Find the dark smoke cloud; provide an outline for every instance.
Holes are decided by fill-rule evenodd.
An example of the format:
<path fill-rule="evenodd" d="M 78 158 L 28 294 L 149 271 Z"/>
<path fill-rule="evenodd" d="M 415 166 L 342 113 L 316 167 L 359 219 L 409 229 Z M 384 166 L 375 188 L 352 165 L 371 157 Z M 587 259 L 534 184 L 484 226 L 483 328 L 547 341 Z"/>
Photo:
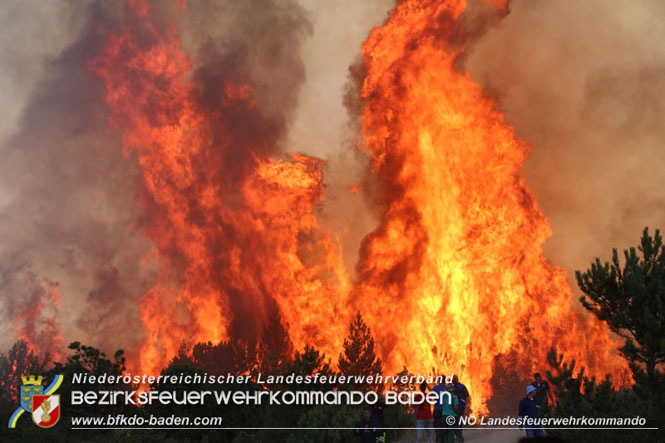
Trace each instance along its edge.
<path fill-rule="evenodd" d="M 546 253 L 554 263 L 563 267 L 571 274 L 578 269 L 587 269 L 596 255 L 609 260 L 613 246 L 622 249 L 637 244 L 643 227 L 665 228 L 665 158 L 662 154 L 665 143 L 665 27 L 662 20 L 665 4 L 659 1 L 620 2 L 610 5 L 601 1 L 552 1 L 535 0 L 511 2 L 511 13 L 477 43 L 467 65 L 474 79 L 485 85 L 489 93 L 497 97 L 509 123 L 515 127 L 518 136 L 532 143 L 533 151 L 524 168 L 528 183 L 536 193 L 540 206 L 552 224 L 553 235 L 546 245 Z M 569 278 L 572 286 L 577 287 L 573 278 Z"/>
<path fill-rule="evenodd" d="M 2 39 L 0 39 L 0 99 L 4 105 L 0 108 L 0 139 L 5 139 L 10 132 L 16 129 L 16 121 L 23 108 L 26 96 L 34 86 L 35 82 L 43 75 L 47 67 L 45 60 L 57 55 L 65 47 L 71 44 L 72 40 L 80 29 L 81 23 L 74 17 L 74 9 L 55 1 L 40 2 L 38 9 L 23 0 L 8 0 L 3 2 L 0 12 L 0 24 L 2 28 Z M 5 201 L 0 190 L 0 205 Z M 85 2 L 79 2 L 81 7 L 85 8 Z"/>
<path fill-rule="evenodd" d="M 118 136 L 108 133 L 106 111 L 101 102 L 99 84 L 86 72 L 85 63 L 99 48 L 99 39 L 91 38 L 91 24 L 100 20 L 113 21 L 116 15 L 113 5 L 77 4 L 78 15 L 74 14 L 72 5 L 61 5 L 75 23 L 58 23 L 58 29 L 65 35 L 61 41 L 75 41 L 67 49 L 53 55 L 44 67 L 44 73 L 31 93 L 18 120 L 18 130 L 1 145 L 0 186 L 8 195 L 6 204 L 0 208 L 0 296 L 3 329 L 7 330 L 18 314 L 33 305 L 38 309 L 33 281 L 47 279 L 58 283 L 63 298 L 58 321 L 66 329 L 65 340 L 80 339 L 109 350 L 116 345 L 133 346 L 141 337 L 135 300 L 149 278 L 150 271 L 139 265 L 140 258 L 150 251 L 150 244 L 131 228 L 134 217 L 134 185 L 138 173 L 132 162 L 122 158 Z M 98 276 L 107 268 L 115 269 L 117 282 L 111 293 L 107 282 Z M 3 344 L 6 348 L 13 338 L 10 334 L 3 334 Z M 27 12 L 37 5 L 26 5 Z M 104 298 L 95 295 L 106 291 Z M 21 58 L 4 63 L 21 62 Z"/>
<path fill-rule="evenodd" d="M 306 78 L 304 62 L 301 57 L 302 42 L 311 35 L 312 27 L 307 13 L 296 1 L 251 0 L 247 1 L 190 2 L 186 13 L 179 17 L 183 45 L 187 53 L 192 55 L 193 67 L 192 79 L 201 86 L 200 101 L 206 109 L 220 114 L 231 143 L 228 148 L 212 147 L 221 153 L 222 166 L 216 169 L 216 181 L 226 184 L 225 203 L 232 209 L 236 203 L 235 188 L 247 175 L 255 163 L 256 154 L 278 156 L 289 150 L 285 145 L 285 140 L 294 117 L 301 87 Z M 269 258 L 265 256 L 265 246 L 239 232 L 233 225 L 220 221 L 224 228 L 212 234 L 207 242 L 209 256 L 217 269 L 230 269 L 233 259 L 227 252 L 227 245 L 243 244 L 244 273 L 255 274 L 253 279 L 261 289 L 260 301 L 240 289 L 224 271 L 210 277 L 229 295 L 229 302 L 233 317 L 229 333 L 234 337 L 255 341 L 260 335 L 264 319 L 271 317 L 278 306 L 272 298 L 274 288 L 264 287 L 263 266 L 271 266 Z M 223 85 L 227 83 L 248 85 L 257 107 L 249 109 L 226 106 Z"/>
<path fill-rule="evenodd" d="M 202 97 L 207 107 L 221 108 L 220 86 L 225 81 L 248 84 L 256 101 L 262 120 L 233 120 L 230 128 L 243 128 L 248 134 L 239 137 L 251 144 L 253 139 L 262 139 L 274 142 L 283 142 L 297 105 L 301 86 L 305 79 L 305 67 L 300 53 L 303 40 L 311 35 L 312 27 L 305 10 L 295 0 L 250 0 L 239 2 L 227 0 L 214 2 L 205 1 L 189 2 L 187 12 L 180 17 L 183 45 L 186 51 L 193 56 L 194 68 L 193 79 L 203 87 Z M 247 156 L 239 142 L 236 156 Z M 237 118 L 227 111 L 225 117 L 232 119 Z"/>
<path fill-rule="evenodd" d="M 99 51 L 99 40 L 89 39 L 94 26 L 115 26 L 122 16 L 121 3 L 6 1 L 0 14 L 4 37 L 0 42 L 0 96 L 3 100 L 0 139 L 0 331 L 10 331 L 12 322 L 34 295 L 34 281 L 55 280 L 63 297 L 58 319 L 65 331 L 65 340 L 84 338 L 108 351 L 137 343 L 141 337 L 136 305 L 139 295 L 153 283 L 153 269 L 139 263 L 153 246 L 132 227 L 140 225 L 142 216 L 135 205 L 135 185 L 139 172 L 134 160 L 122 158 L 118 133 L 109 133 L 99 83 L 85 71 L 85 62 Z M 555 231 L 545 251 L 552 260 L 570 271 L 585 268 L 595 255 L 608 256 L 611 247 L 634 245 L 643 225 L 663 228 L 664 204 L 663 110 L 665 57 L 663 3 L 656 0 L 608 5 L 603 1 L 587 2 L 533 0 L 512 2 L 511 13 L 477 41 L 464 66 L 497 98 L 519 137 L 533 142 L 534 151 L 524 171 Z M 357 134 L 346 126 L 342 100 L 346 71 L 370 28 L 380 24 L 393 1 L 322 1 L 282 2 L 232 0 L 216 2 L 188 2 L 188 11 L 180 20 L 187 52 L 193 55 L 196 79 L 204 85 L 216 82 L 222 68 L 226 76 L 246 76 L 260 103 L 261 114 L 281 149 L 307 152 L 330 159 L 327 194 L 333 202 L 323 210 L 328 224 L 343 236 L 347 267 L 352 268 L 359 240 L 373 226 L 359 195 L 346 193 L 346 186 L 357 184 L 365 171 L 345 149 Z M 6 349 L 13 338 L 6 332 L 0 345 Z M 175 7 L 159 6 L 170 15 Z"/>
<path fill-rule="evenodd" d="M 85 65 L 100 52 L 105 32 L 120 28 L 125 12 L 121 2 L 93 2 L 56 5 L 63 19 L 54 23 L 62 46 L 55 45 L 50 55 L 36 50 L 34 57 L 25 56 L 26 70 L 35 71 L 35 61 L 50 57 L 39 80 L 27 98 L 15 131 L 0 147 L 0 206 L 0 252 L 0 296 L 2 329 L 8 331 L 15 319 L 35 297 L 34 280 L 47 278 L 58 283 L 63 297 L 59 320 L 65 331 L 65 341 L 78 339 L 110 351 L 120 346 L 134 350 L 143 337 L 138 312 L 139 297 L 154 283 L 154 265 L 142 264 L 154 247 L 137 229 L 145 224 L 145 215 L 135 201 L 141 174 L 134 158 L 123 158 L 119 133 L 110 131 L 107 122 L 108 111 L 102 100 L 103 87 Z M 305 78 L 299 42 L 312 31 L 304 10 L 293 1 L 246 1 L 189 2 L 185 13 L 177 11 L 175 3 L 153 2 L 151 7 L 159 27 L 177 15 L 184 45 L 194 61 L 193 79 L 202 86 L 202 99 L 212 109 L 222 104 L 214 103 L 223 80 L 247 83 L 253 90 L 260 112 L 230 123 L 237 148 L 225 158 L 227 174 L 240 174 L 251 150 L 279 153 L 276 147 L 287 132 L 297 101 L 299 86 Z M 14 5 L 20 16 L 34 19 L 35 4 Z M 240 294 L 236 308 L 241 318 L 250 318 L 251 306 L 244 306 Z M 20 29 L 11 28 L 18 42 L 27 39 Z M 7 348 L 15 337 L 5 333 L 2 345 Z M 2 59 L 5 64 L 23 62 L 14 56 Z M 25 52 L 31 52 L 30 43 L 25 44 Z M 11 78 L 17 68 L 5 75 Z M 36 318 L 31 324 L 40 325 Z"/>

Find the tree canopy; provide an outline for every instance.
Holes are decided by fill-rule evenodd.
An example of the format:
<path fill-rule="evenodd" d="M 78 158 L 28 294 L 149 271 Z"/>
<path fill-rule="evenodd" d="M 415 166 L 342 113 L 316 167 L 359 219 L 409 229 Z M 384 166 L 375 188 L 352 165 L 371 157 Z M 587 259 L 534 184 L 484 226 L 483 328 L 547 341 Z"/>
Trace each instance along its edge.
<path fill-rule="evenodd" d="M 656 230 L 653 237 L 649 235 L 648 228 L 644 228 L 639 248 L 632 247 L 624 252 L 624 265 L 620 263 L 617 249 L 613 249 L 612 262 L 603 264 L 598 257 L 588 270 L 584 272 L 576 271 L 576 277 L 580 288 L 584 294 L 579 298 L 583 306 L 601 320 L 606 322 L 612 331 L 627 339 L 621 351 L 630 362 L 643 364 L 649 377 L 655 380 L 657 366 L 665 362 L 665 249 L 660 231 Z"/>
<path fill-rule="evenodd" d="M 349 328 L 349 334 L 344 341 L 344 352 L 339 356 L 338 365 L 340 373 L 349 376 L 368 376 L 382 373 L 382 364 L 381 359 L 376 356 L 374 348 L 375 344 L 369 328 L 363 320 L 361 314 L 357 313 Z"/>

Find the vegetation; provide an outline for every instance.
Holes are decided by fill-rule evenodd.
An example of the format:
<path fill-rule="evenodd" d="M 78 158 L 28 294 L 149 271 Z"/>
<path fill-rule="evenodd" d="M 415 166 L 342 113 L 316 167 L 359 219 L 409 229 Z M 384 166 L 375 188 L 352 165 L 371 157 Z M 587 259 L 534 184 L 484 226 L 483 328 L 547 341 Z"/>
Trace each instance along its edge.
<path fill-rule="evenodd" d="M 548 355 L 548 363 L 553 371 L 547 371 L 547 377 L 552 383 L 556 395 L 554 405 L 548 405 L 548 409 L 544 415 L 554 417 L 623 418 L 639 416 L 644 417 L 645 410 L 642 403 L 632 390 L 628 389 L 616 390 L 609 376 L 600 381 L 593 377 L 589 378 L 584 373 L 584 367 L 575 372 L 576 364 L 574 360 L 569 363 L 564 361 L 563 355 L 557 355 L 553 348 Z M 607 442 L 640 441 L 657 441 L 654 431 L 634 430 L 598 429 L 559 429 L 548 430 L 548 434 L 556 436 L 572 442 L 583 442 L 595 443 L 599 441 Z M 628 425 L 624 427 L 632 427 L 636 426 Z"/>
<path fill-rule="evenodd" d="M 559 430 L 551 433 L 577 442 L 616 441 L 665 441 L 665 327 L 665 247 L 659 231 L 652 237 L 645 227 L 638 249 L 633 247 L 624 251 L 624 263 L 622 267 L 616 248 L 613 252 L 611 263 L 602 263 L 598 257 L 586 272 L 576 271 L 576 279 L 583 294 L 580 300 L 583 306 L 599 319 L 605 322 L 610 329 L 625 339 L 625 343 L 619 350 L 629 362 L 634 382 L 631 389 L 616 390 L 608 375 L 603 381 L 585 377 L 583 367 L 575 374 L 575 361 L 567 363 L 553 349 L 548 356 L 548 362 L 554 371 L 547 374 L 555 386 L 556 400 L 550 414 L 557 417 L 579 416 L 594 417 L 644 417 L 647 421 L 646 426 L 660 429 L 656 431 L 609 431 Z"/>
<path fill-rule="evenodd" d="M 584 307 L 609 326 L 612 331 L 625 338 L 625 344 L 621 349 L 622 354 L 630 361 L 634 371 L 645 371 L 651 381 L 657 381 L 661 372 L 656 368 L 665 362 L 665 248 L 661 234 L 657 229 L 653 238 L 645 227 L 639 248 L 639 255 L 634 247 L 624 251 L 625 264 L 621 266 L 616 248 L 613 250 L 612 263 L 605 262 L 603 265 L 598 257 L 587 272 L 576 271 L 576 277 L 580 288 L 584 294 L 580 299 Z"/>
<path fill-rule="evenodd" d="M 554 417 L 645 417 L 647 425 L 660 431 L 631 431 L 558 429 L 548 431 L 552 435 L 576 442 L 665 441 L 665 247 L 659 231 L 652 237 L 645 228 L 638 247 L 624 251 L 624 264 L 620 263 L 618 252 L 613 250 L 611 263 L 602 263 L 598 257 L 588 270 L 575 273 L 583 295 L 580 300 L 583 306 L 626 340 L 619 350 L 629 362 L 634 385 L 617 390 L 609 375 L 601 380 L 586 376 L 583 368 L 576 368 L 575 361 L 566 362 L 553 348 L 548 355 L 548 378 L 551 382 L 555 400 L 542 411 L 542 415 Z M 3 426 L 0 435 L 2 441 L 43 441 L 46 435 L 50 442 L 86 441 L 95 442 L 135 442 L 170 441 L 251 443 L 274 442 L 345 442 L 353 439 L 351 431 L 342 429 L 297 430 L 287 428 L 306 428 L 353 427 L 361 415 L 362 405 L 322 406 L 218 405 L 213 401 L 190 407 L 157 403 L 140 407 L 121 403 L 101 406 L 74 405 L 63 401 L 61 423 L 48 431 L 37 428 L 26 416 L 19 420 L 17 429 L 9 430 Z M 219 343 L 198 343 L 189 349 L 185 344 L 161 374 L 197 374 L 224 375 L 269 374 L 336 375 L 332 361 L 311 345 L 296 351 L 288 337 L 288 325 L 283 325 L 276 308 L 267 321 L 258 343 L 236 340 Z M 69 347 L 69 355 L 64 362 L 52 362 L 50 357 L 36 355 L 25 342 L 19 341 L 5 354 L 0 355 L 0 416 L 8 418 L 17 407 L 21 375 L 42 375 L 48 384 L 56 374 L 64 374 L 64 382 L 57 392 L 64 399 L 71 398 L 72 375 L 76 373 L 119 375 L 126 371 L 124 354 L 121 349 L 110 358 L 95 348 L 74 341 Z M 156 416 L 223 417 L 225 427 L 248 428 L 244 430 L 216 429 L 170 430 L 151 430 L 119 429 L 78 431 L 70 430 L 70 417 L 100 417 L 119 414 L 142 417 Z M 352 321 L 336 366 L 340 375 L 374 375 L 382 373 L 382 363 L 375 351 L 375 343 L 369 328 L 358 313 Z M 251 383 L 233 383 L 216 387 L 209 385 L 197 386 L 165 383 L 142 387 L 108 383 L 94 386 L 100 391 L 147 389 L 178 392 L 202 390 L 254 391 L 273 390 L 356 390 L 381 389 L 377 384 L 349 385 L 287 383 L 257 384 L 254 379 Z M 494 366 L 513 370 L 497 371 L 501 377 L 492 380 L 497 392 L 514 392 L 515 387 L 525 385 L 517 374 L 525 372 L 517 367 L 508 353 Z M 413 427 L 413 411 L 400 406 L 388 406 L 383 410 L 384 424 L 390 427 Z M 395 390 L 415 390 L 414 386 L 397 384 L 389 388 Z M 506 414 L 513 415 L 515 404 L 506 405 Z M 394 440 L 400 436 L 390 431 L 386 441 Z M 502 406 L 498 403 L 490 407 L 496 412 Z M 399 375 L 409 375 L 408 368 L 403 368 Z"/>
<path fill-rule="evenodd" d="M 213 400 L 197 406 L 164 405 L 157 402 L 143 407 L 121 404 L 101 406 L 73 405 L 63 400 L 59 424 L 47 431 L 35 426 L 27 413 L 20 419 L 16 429 L 7 429 L 4 425 L 0 431 L 0 441 L 43 441 L 45 434 L 51 442 L 87 441 L 94 442 L 143 442 L 162 441 L 255 443 L 280 441 L 289 442 L 346 442 L 353 439 L 352 431 L 343 429 L 313 430 L 297 430 L 288 428 L 306 428 L 353 427 L 361 417 L 363 405 L 273 406 L 263 404 L 259 406 L 218 405 Z M 184 345 L 168 366 L 161 371 L 161 375 L 197 374 L 224 375 L 244 375 L 261 371 L 266 374 L 337 375 L 329 359 L 311 345 L 295 352 L 278 315 L 267 322 L 261 344 L 234 341 L 218 343 L 199 343 L 189 349 Z M 70 354 L 64 362 L 49 363 L 48 357 L 41 359 L 34 355 L 25 342 L 17 342 L 6 355 L 0 355 L 0 411 L 7 420 L 18 406 L 17 391 L 21 384 L 20 375 L 32 374 L 45 376 L 44 386 L 57 374 L 64 374 L 64 381 L 57 393 L 64 399 L 71 398 L 73 373 L 120 375 L 126 370 L 124 353 L 120 349 L 110 358 L 97 349 L 74 341 L 69 347 Z M 205 429 L 142 430 L 118 429 L 81 431 L 70 429 L 70 417 L 92 417 L 115 416 L 119 414 L 146 418 L 151 416 L 204 417 L 223 417 L 223 427 L 249 428 L 245 430 Z M 358 314 L 351 325 L 338 366 L 346 369 L 348 375 L 381 373 L 381 363 L 374 353 L 374 342 L 369 329 Z M 95 385 L 94 390 L 102 391 L 147 389 L 179 392 L 203 390 L 258 391 L 265 389 L 323 391 L 335 389 L 350 389 L 348 385 L 281 383 L 260 385 L 253 382 L 216 385 L 193 385 L 166 383 L 143 386 L 109 384 Z M 384 411 L 384 419 L 392 427 L 409 427 L 414 425 L 412 416 L 402 406 L 389 406 Z M 397 439 L 398 432 L 391 432 L 386 441 Z M 286 428 L 282 430 L 250 428 Z"/>
<path fill-rule="evenodd" d="M 382 373 L 382 364 L 380 358 L 376 357 L 374 349 L 374 339 L 372 338 L 370 330 L 361 317 L 360 313 L 357 314 L 350 326 L 348 338 L 344 340 L 344 351 L 339 357 L 338 366 L 341 374 L 345 375 L 372 376 Z M 374 388 L 377 386 L 362 385 L 352 386 L 353 389 Z"/>

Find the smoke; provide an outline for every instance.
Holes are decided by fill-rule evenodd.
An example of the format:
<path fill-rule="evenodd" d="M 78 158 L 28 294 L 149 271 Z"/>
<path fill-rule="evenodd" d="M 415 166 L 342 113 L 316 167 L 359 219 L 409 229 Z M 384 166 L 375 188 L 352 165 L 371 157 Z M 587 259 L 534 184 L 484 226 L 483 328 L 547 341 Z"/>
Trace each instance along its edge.
<path fill-rule="evenodd" d="M 293 122 L 301 87 L 306 78 L 302 49 L 303 42 L 311 36 L 313 30 L 308 12 L 296 1 L 252 0 L 242 2 L 228 1 L 188 3 L 187 14 L 181 16 L 181 37 L 185 51 L 194 56 L 193 80 L 202 87 L 200 98 L 204 107 L 220 114 L 230 141 L 229 147 L 214 147 L 223 153 L 222 167 L 218 169 L 218 182 L 229 184 L 224 197 L 227 207 L 234 207 L 235 189 L 255 166 L 256 155 L 272 155 L 279 158 L 284 152 L 293 151 L 285 141 Z M 229 294 L 228 300 L 232 317 L 229 335 L 253 341 L 257 339 L 263 325 L 263 320 L 275 314 L 270 311 L 279 308 L 272 298 L 276 289 L 268 286 L 260 288 L 261 300 L 255 298 L 222 272 L 215 276 L 221 289 Z M 254 275 L 254 282 L 264 282 L 265 265 L 272 266 L 264 257 L 266 244 L 254 244 L 254 239 L 244 237 L 228 218 L 220 236 L 212 234 L 209 246 L 243 244 L 245 268 L 243 274 Z M 257 106 L 239 112 L 239 108 L 225 106 L 224 90 L 219 87 L 226 82 L 247 85 Z M 225 269 L 232 268 L 235 259 L 230 251 L 221 254 L 211 249 L 210 255 L 218 267 Z"/>
<path fill-rule="evenodd" d="M 4 105 L 0 111 L 0 139 L 6 139 L 9 134 L 17 129 L 17 120 L 24 107 L 27 96 L 48 68 L 48 60 L 60 53 L 63 48 L 71 44 L 81 25 L 80 20 L 76 20 L 73 8 L 69 8 L 61 2 L 43 2 L 36 8 L 20 0 L 7 0 L 0 11 L 0 21 L 3 31 L 3 38 L 0 42 L 0 97 Z M 0 197 L 0 206 L 4 203 L 4 199 Z"/>
<path fill-rule="evenodd" d="M 359 121 L 357 112 L 349 113 L 350 100 L 357 100 L 357 90 L 353 90 L 361 73 L 355 76 L 349 67 L 357 67 L 362 45 L 371 29 L 382 24 L 395 4 L 395 0 L 377 0 L 366 2 L 351 0 L 342 0 L 331 2 L 322 2 L 315 0 L 300 0 L 311 20 L 313 31 L 312 36 L 303 43 L 301 54 L 305 64 L 306 80 L 303 85 L 286 144 L 287 149 L 305 153 L 327 160 L 324 182 L 325 201 L 319 216 L 325 227 L 338 236 L 343 248 L 343 257 L 346 269 L 353 274 L 362 238 L 375 227 L 378 219 L 373 201 L 364 198 L 363 193 L 357 191 L 374 185 L 367 181 L 368 153 L 356 151 L 359 141 Z"/>
<path fill-rule="evenodd" d="M 34 5 L 13 3 L 14 15 L 2 17 L 20 50 L 11 51 L 2 64 L 13 67 L 3 72 L 5 80 L 22 87 L 13 98 L 23 110 L 18 117 L 6 116 L 3 129 L 8 133 L 16 128 L 1 145 L 0 188 L 0 230 L 0 300 L 3 305 L 2 328 L 7 329 L 31 306 L 30 323 L 18 332 L 37 334 L 48 332 L 38 317 L 43 298 L 37 297 L 34 282 L 45 278 L 57 283 L 63 298 L 58 322 L 65 327 L 65 340 L 83 338 L 89 343 L 108 351 L 122 345 L 134 350 L 144 338 L 138 308 L 139 299 L 155 282 L 155 266 L 151 259 L 154 246 L 139 230 L 146 225 L 146 211 L 137 205 L 137 192 L 144 193 L 135 156 L 123 157 L 119 133 L 108 130 L 108 111 L 102 100 L 103 86 L 89 71 L 89 62 L 101 52 L 105 33 L 122 27 L 125 7 L 120 3 L 94 2 L 73 5 L 54 3 L 55 16 L 45 14 L 34 28 L 52 24 L 44 38 L 57 36 L 46 49 L 21 34 L 28 30 L 10 24 L 18 17 L 34 21 Z M 226 114 L 236 148 L 225 152 L 222 181 L 233 183 L 240 178 L 255 152 L 278 154 L 297 104 L 299 88 L 305 77 L 299 42 L 312 32 L 305 11 L 294 2 L 247 1 L 189 2 L 187 12 L 176 11 L 176 6 L 165 2 L 150 3 L 156 25 L 166 32 L 168 19 L 178 13 L 180 31 L 187 38 L 183 43 L 194 61 L 193 80 L 199 85 L 203 105 L 220 110 L 220 85 L 225 81 L 249 83 L 260 112 Z M 236 306 L 240 318 L 249 319 L 252 306 Z M 21 66 L 33 75 L 21 85 Z M 8 348 L 13 337 L 6 335 L 2 344 Z"/>
<path fill-rule="evenodd" d="M 283 150 L 283 142 L 298 102 L 300 88 L 305 79 L 305 69 L 301 54 L 302 41 L 311 35 L 312 29 L 307 12 L 295 1 L 254 0 L 239 2 L 226 0 L 214 2 L 202 1 L 188 3 L 187 11 L 179 16 L 182 42 L 185 52 L 192 55 L 194 66 L 193 80 L 202 86 L 201 96 L 205 106 L 218 110 L 222 104 L 220 85 L 227 81 L 249 85 L 252 96 L 256 101 L 260 120 L 247 120 L 247 115 L 238 116 L 237 112 L 222 109 L 230 130 L 245 132 L 232 134 L 238 146 L 232 153 L 237 157 L 250 157 L 248 150 L 266 150 L 255 145 L 257 140 L 270 142 L 268 149 L 275 151 Z M 227 172 L 231 172 L 233 168 L 229 166 Z"/>
<path fill-rule="evenodd" d="M 61 295 L 58 290 L 58 284 L 47 279 L 42 283 L 33 278 L 33 290 L 31 296 L 22 307 L 15 320 L 12 328 L 27 344 L 32 352 L 36 354 L 42 352 L 47 353 L 57 361 L 62 361 L 63 340 L 59 323 L 57 319 L 60 307 Z"/>
<path fill-rule="evenodd" d="M 25 308 L 42 306 L 49 292 L 38 288 L 46 280 L 57 283 L 62 299 L 57 318 L 43 314 L 64 328 L 64 341 L 81 338 L 109 352 L 119 346 L 137 347 L 143 335 L 137 306 L 139 297 L 154 284 L 153 245 L 136 228 L 145 225 L 145 215 L 136 203 L 136 184 L 141 174 L 135 159 L 122 156 L 120 133 L 109 132 L 101 84 L 86 69 L 86 63 L 100 51 L 99 27 L 115 28 L 121 21 L 123 7 L 120 3 L 58 1 L 35 3 L 16 1 L 7 3 L 0 14 L 4 38 L 0 44 L 0 95 L 4 104 L 0 117 L 0 328 L 8 332 Z M 659 19 L 665 6 L 658 0 L 607 5 L 600 1 L 587 2 L 531 0 L 511 3 L 511 13 L 498 23 L 479 13 L 480 21 L 469 21 L 470 30 L 492 28 L 476 40 L 463 66 L 497 99 L 520 138 L 530 141 L 534 149 L 525 167 L 528 182 L 555 232 L 546 246 L 547 256 L 570 272 L 585 268 L 594 256 L 609 257 L 610 248 L 634 245 L 643 226 L 662 227 L 665 156 L 659 155 L 663 145 L 665 26 Z M 251 150 L 274 154 L 289 151 L 303 152 L 327 159 L 325 201 L 321 215 L 327 227 L 341 236 L 347 270 L 354 267 L 361 238 L 376 225 L 376 214 L 360 194 L 347 192 L 348 186 L 363 185 L 367 158 L 348 149 L 356 143 L 357 127 L 350 124 L 342 99 L 349 69 L 370 29 L 384 21 L 393 1 L 228 1 L 188 3 L 186 14 L 177 13 L 184 47 L 193 60 L 193 78 L 211 109 L 220 97 L 215 86 L 221 79 L 242 80 L 250 85 L 259 105 L 259 113 L 233 123 L 236 139 L 248 141 Z M 230 151 L 225 170 L 241 175 L 248 153 Z M 32 323 L 35 336 L 51 327 L 35 317 Z M 164 15 L 172 14 L 177 7 L 154 3 Z M 267 144 L 250 146 L 258 130 Z M 7 349 L 14 337 L 4 333 L 1 345 Z M 252 306 L 238 306 L 244 317 Z"/>
<path fill-rule="evenodd" d="M 533 150 L 524 168 L 529 186 L 535 191 L 540 205 L 552 225 L 553 235 L 546 245 L 546 253 L 553 262 L 570 272 L 587 269 L 596 255 L 609 260 L 613 246 L 622 249 L 637 244 L 643 226 L 662 229 L 665 218 L 665 158 L 662 153 L 665 142 L 665 83 L 663 74 L 665 70 L 665 26 L 660 19 L 665 11 L 665 5 L 658 1 L 622 2 L 609 7 L 602 1 L 575 2 L 534 0 L 511 3 L 511 14 L 478 42 L 469 58 L 468 68 L 473 78 L 485 85 L 488 93 L 497 97 L 508 121 L 516 130 L 517 136 L 532 143 Z M 577 284 L 569 277 L 571 287 Z"/>
<path fill-rule="evenodd" d="M 137 264 L 150 249 L 149 244 L 132 229 L 136 168 L 121 156 L 118 138 L 108 132 L 98 83 L 85 72 L 85 62 L 98 48 L 99 41 L 90 37 L 90 24 L 101 17 L 114 17 L 113 11 L 94 4 L 53 4 L 56 14 L 47 17 L 35 27 L 49 25 L 54 16 L 69 18 L 54 24 L 43 37 L 57 36 L 47 52 L 39 49 L 39 42 L 16 34 L 15 45 L 27 41 L 22 57 L 4 60 L 4 64 L 12 64 L 17 72 L 30 71 L 39 65 L 34 59 L 40 58 L 42 74 L 33 73 L 36 82 L 29 94 L 15 97 L 18 102 L 25 96 L 26 103 L 16 122 L 17 130 L 0 145 L 0 187 L 5 193 L 7 202 L 0 210 L 0 301 L 3 307 L 2 324 L 8 328 L 20 314 L 31 308 L 36 316 L 45 299 L 39 295 L 43 289 L 35 289 L 35 283 L 45 279 L 59 285 L 62 301 L 57 321 L 67 327 L 65 338 L 83 337 L 92 344 L 106 348 L 121 344 L 132 346 L 141 337 L 135 305 L 137 292 L 145 285 L 150 273 Z M 108 282 L 98 276 L 107 268 L 116 269 L 114 291 L 102 297 L 95 295 L 108 290 Z M 33 334 L 56 334 L 39 319 L 32 320 Z M 35 6 L 23 3 L 17 16 L 29 19 Z M 7 333 L 3 338 L 3 345 L 8 346 L 12 337 Z M 39 352 L 57 353 L 60 349 L 43 349 Z"/>

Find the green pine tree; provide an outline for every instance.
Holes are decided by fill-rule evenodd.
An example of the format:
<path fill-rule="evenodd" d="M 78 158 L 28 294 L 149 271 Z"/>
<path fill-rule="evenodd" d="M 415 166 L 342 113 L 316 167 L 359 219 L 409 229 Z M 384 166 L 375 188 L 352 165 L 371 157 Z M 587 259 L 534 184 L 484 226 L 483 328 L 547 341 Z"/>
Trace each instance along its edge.
<path fill-rule="evenodd" d="M 583 273 L 577 270 L 576 277 L 580 288 L 584 294 L 580 299 L 583 306 L 601 320 L 607 323 L 610 329 L 625 339 L 625 344 L 619 349 L 629 362 L 635 383 L 631 391 L 641 399 L 644 409 L 643 414 L 649 419 L 649 425 L 660 428 L 660 436 L 655 438 L 665 439 L 665 375 L 663 368 L 665 361 L 665 245 L 658 229 L 652 238 L 645 227 L 638 249 L 633 247 L 624 251 L 624 265 L 621 266 L 617 250 L 613 250 L 612 263 L 602 263 L 597 257 L 590 269 Z"/>
<path fill-rule="evenodd" d="M 621 418 L 642 414 L 644 410 L 642 404 L 631 390 L 615 390 L 608 375 L 600 382 L 594 377 L 585 376 L 585 368 L 575 371 L 576 361 L 566 362 L 562 354 L 557 354 L 555 349 L 551 349 L 547 356 L 547 361 L 553 371 L 547 370 L 547 377 L 553 384 L 556 395 L 554 404 L 545 404 L 540 416 L 567 418 L 572 417 Z M 576 429 L 563 427 L 559 429 L 548 429 L 548 434 L 563 438 L 567 441 L 595 443 L 601 441 L 608 443 L 630 441 L 658 441 L 654 432 L 639 430 L 587 429 Z"/>
<path fill-rule="evenodd" d="M 316 348 L 306 344 L 304 351 L 301 353 L 297 351 L 292 362 L 289 366 L 289 370 L 287 372 L 305 376 L 312 376 L 317 373 L 323 376 L 331 376 L 335 373 L 330 367 L 330 361 L 325 361 L 325 354 L 320 353 Z M 329 383 L 320 384 L 304 384 L 293 386 L 293 389 L 299 390 L 330 390 L 334 387 Z"/>
<path fill-rule="evenodd" d="M 634 247 L 624 251 L 625 262 L 622 268 L 617 251 L 613 250 L 612 263 L 602 263 L 598 257 L 587 272 L 576 271 L 576 277 L 580 288 L 584 294 L 580 299 L 581 303 L 599 319 L 606 322 L 612 331 L 626 339 L 625 345 L 621 349 L 622 354 L 638 369 L 642 363 L 650 379 L 654 380 L 658 378 L 657 367 L 665 362 L 665 249 L 660 233 L 657 229 L 653 238 L 645 227 L 639 248 L 639 255 Z"/>
<path fill-rule="evenodd" d="M 382 373 L 382 364 L 381 359 L 376 356 L 374 348 L 375 344 L 369 328 L 365 323 L 358 312 L 349 327 L 349 334 L 344 341 L 344 352 L 339 356 L 338 365 L 341 374 L 347 376 L 374 376 Z M 352 386 L 356 389 L 363 386 L 371 387 L 367 384 Z"/>

